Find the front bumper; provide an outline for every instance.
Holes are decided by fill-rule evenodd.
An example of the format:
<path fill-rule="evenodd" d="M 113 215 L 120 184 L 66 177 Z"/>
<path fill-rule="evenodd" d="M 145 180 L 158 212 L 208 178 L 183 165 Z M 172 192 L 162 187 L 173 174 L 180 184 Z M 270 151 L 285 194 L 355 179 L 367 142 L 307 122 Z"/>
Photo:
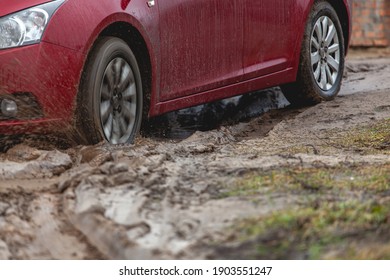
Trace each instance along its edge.
<path fill-rule="evenodd" d="M 42 42 L 39 44 L 23 47 L 4 50 L 0 50 L 0 99 L 11 97 L 16 103 L 21 102 L 18 96 L 28 96 L 31 100 L 31 106 L 37 107 L 27 114 L 24 112 L 19 112 L 15 117 L 9 118 L 0 115 L 0 134 L 9 134 L 51 130 L 56 130 L 63 127 L 62 123 L 70 123 L 73 116 L 75 101 L 84 60 L 84 55 L 79 52 L 53 44 Z M 57 125 L 52 129 L 51 124 Z M 61 123 L 60 127 L 56 126 Z"/>

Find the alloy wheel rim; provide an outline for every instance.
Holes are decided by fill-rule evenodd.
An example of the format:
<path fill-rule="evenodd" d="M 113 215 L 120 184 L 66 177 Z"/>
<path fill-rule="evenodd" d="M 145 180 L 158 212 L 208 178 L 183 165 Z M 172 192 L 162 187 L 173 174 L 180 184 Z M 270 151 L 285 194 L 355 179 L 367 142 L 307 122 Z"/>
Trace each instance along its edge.
<path fill-rule="evenodd" d="M 331 19 L 326 16 L 322 16 L 317 21 L 314 26 L 311 37 L 310 49 L 311 51 L 311 58 L 312 72 L 317 84 L 322 91 L 330 91 L 336 83 L 340 72 L 340 60 L 341 56 L 339 36 L 335 25 Z"/>
<path fill-rule="evenodd" d="M 137 89 L 133 72 L 130 66 L 124 58 L 117 57 L 108 64 L 105 70 L 102 81 L 100 91 L 100 119 L 105 138 L 112 144 L 119 144 L 126 143 L 129 139 L 132 133 L 135 124 L 137 109 Z"/>

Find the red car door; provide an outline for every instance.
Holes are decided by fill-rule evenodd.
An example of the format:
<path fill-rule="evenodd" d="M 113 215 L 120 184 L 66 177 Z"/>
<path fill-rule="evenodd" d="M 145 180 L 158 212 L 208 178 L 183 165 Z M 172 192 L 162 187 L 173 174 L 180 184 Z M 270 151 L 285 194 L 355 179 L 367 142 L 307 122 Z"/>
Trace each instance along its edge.
<path fill-rule="evenodd" d="M 243 13 L 242 0 L 158 0 L 160 15 L 161 66 L 160 101 L 168 100 L 204 91 L 240 81 L 243 74 L 242 64 L 243 44 Z"/>
<path fill-rule="evenodd" d="M 302 2 L 310 2 L 305 0 L 243 0 L 245 17 L 244 26 L 245 41 L 244 46 L 244 56 L 243 61 L 244 67 L 245 79 L 249 79 L 285 69 L 290 61 L 295 51 L 296 43 L 300 33 L 298 21 L 302 19 L 302 15 L 297 15 L 303 11 Z"/>

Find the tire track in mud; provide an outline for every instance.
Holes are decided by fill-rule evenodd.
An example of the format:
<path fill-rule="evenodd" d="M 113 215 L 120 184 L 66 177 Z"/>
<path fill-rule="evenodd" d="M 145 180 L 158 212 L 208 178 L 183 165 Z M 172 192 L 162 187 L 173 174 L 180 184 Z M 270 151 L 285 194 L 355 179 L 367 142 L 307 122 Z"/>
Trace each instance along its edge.
<path fill-rule="evenodd" d="M 38 192 L 29 192 L 21 188 L 17 191 L 7 191 L 7 193 L 0 193 L 0 257 L 3 259 L 100 259 L 104 258 L 97 250 L 88 243 L 83 235 L 74 228 L 65 217 L 61 210 L 60 197 L 56 193 L 44 191 Z"/>

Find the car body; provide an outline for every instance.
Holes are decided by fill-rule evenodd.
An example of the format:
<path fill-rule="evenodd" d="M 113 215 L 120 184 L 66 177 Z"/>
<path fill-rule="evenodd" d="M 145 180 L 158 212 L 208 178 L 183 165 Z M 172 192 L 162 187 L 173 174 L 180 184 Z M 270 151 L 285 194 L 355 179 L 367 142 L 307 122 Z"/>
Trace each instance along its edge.
<path fill-rule="evenodd" d="M 315 0 L 157 0 L 62 0 L 58 1 L 38 0 L 0 0 L 0 21 L 19 11 L 45 4 L 50 6 L 52 12 L 41 36 L 38 40 L 19 46 L 0 48 L 0 100 L 11 98 L 21 108 L 15 116 L 0 116 L 0 134 L 53 131 L 73 123 L 81 82 L 90 53 L 101 36 L 119 37 L 128 44 L 138 63 L 142 81 L 144 103 L 148 102 L 147 111 L 149 116 L 155 116 L 171 111 L 278 85 L 291 83 L 296 80 L 299 67 L 301 48 L 306 23 Z M 348 46 L 351 27 L 351 0 L 329 0 L 340 20 L 345 45 Z M 0 28 L 0 32 L 6 32 L 6 27 Z"/>

